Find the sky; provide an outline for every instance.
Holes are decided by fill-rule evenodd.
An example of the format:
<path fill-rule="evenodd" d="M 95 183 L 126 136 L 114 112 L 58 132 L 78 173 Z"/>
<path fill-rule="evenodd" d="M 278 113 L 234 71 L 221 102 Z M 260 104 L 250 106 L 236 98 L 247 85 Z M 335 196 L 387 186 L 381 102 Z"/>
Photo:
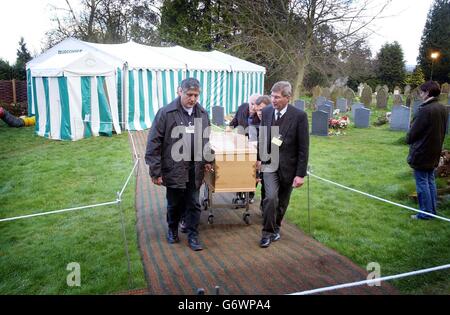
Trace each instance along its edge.
<path fill-rule="evenodd" d="M 50 4 L 64 6 L 65 0 L 7 0 L 2 2 L 0 13 L 0 58 L 6 60 L 11 64 L 15 63 L 19 39 L 23 36 L 30 52 L 34 55 L 41 53 L 45 36 L 45 32 L 52 28 Z M 367 40 L 374 57 L 384 43 L 398 41 L 403 49 L 406 65 L 415 65 L 423 30 L 428 12 L 433 0 L 392 0 L 387 9 L 382 13 L 383 17 L 370 26 L 370 30 L 374 32 Z M 387 0 L 371 0 L 382 3 Z M 73 4 L 78 1 L 72 0 Z"/>

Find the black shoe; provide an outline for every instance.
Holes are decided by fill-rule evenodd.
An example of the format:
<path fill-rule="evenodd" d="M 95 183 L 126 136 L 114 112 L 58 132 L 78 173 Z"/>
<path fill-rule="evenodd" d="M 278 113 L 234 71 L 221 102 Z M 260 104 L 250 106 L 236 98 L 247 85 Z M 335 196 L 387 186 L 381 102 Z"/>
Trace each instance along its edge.
<path fill-rule="evenodd" d="M 279 240 L 281 237 L 279 233 L 276 233 L 271 236 L 271 241 L 275 242 Z"/>
<path fill-rule="evenodd" d="M 189 238 L 188 243 L 190 248 L 194 251 L 201 251 L 203 249 L 201 245 L 198 240 L 198 238 Z"/>
<path fill-rule="evenodd" d="M 180 221 L 179 225 L 180 227 L 180 232 L 183 233 L 187 233 L 187 229 L 186 225 L 184 221 Z"/>
<path fill-rule="evenodd" d="M 178 243 L 180 241 L 178 235 L 178 231 L 169 229 L 167 236 L 168 243 L 171 244 Z"/>
<path fill-rule="evenodd" d="M 260 242 L 260 247 L 262 248 L 266 248 L 270 246 L 271 242 L 271 238 L 269 237 L 263 237 Z"/>

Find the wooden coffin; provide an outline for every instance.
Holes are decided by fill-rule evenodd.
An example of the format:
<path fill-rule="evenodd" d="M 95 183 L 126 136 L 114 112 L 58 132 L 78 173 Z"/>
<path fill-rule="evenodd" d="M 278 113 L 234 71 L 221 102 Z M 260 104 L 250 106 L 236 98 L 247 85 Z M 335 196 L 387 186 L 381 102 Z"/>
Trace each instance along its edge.
<path fill-rule="evenodd" d="M 256 174 L 257 146 L 256 142 L 249 142 L 247 137 L 233 132 L 212 132 L 210 138 L 210 142 L 212 150 L 215 156 L 214 171 L 205 175 L 205 181 L 213 192 L 254 192 L 256 183 Z"/>

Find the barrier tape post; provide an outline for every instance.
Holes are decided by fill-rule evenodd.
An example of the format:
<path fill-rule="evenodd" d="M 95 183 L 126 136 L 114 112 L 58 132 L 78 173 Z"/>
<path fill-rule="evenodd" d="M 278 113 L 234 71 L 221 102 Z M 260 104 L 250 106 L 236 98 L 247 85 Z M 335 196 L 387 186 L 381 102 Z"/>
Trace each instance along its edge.
<path fill-rule="evenodd" d="M 308 212 L 308 216 L 309 230 L 309 234 L 312 235 L 311 232 L 311 222 L 310 205 L 310 188 L 311 190 L 310 183 L 310 176 L 307 176 L 307 196 Z M 309 174 L 311 169 L 308 165 L 308 172 Z"/>
<path fill-rule="evenodd" d="M 130 258 L 128 245 L 126 233 L 125 221 L 125 217 L 124 210 L 122 206 L 122 202 L 119 191 L 117 194 L 118 202 L 118 207 L 121 217 L 121 224 L 124 243 L 124 247 L 127 260 L 127 265 L 129 278 L 128 281 L 129 289 L 133 289 L 133 282 L 131 270 L 131 262 Z"/>

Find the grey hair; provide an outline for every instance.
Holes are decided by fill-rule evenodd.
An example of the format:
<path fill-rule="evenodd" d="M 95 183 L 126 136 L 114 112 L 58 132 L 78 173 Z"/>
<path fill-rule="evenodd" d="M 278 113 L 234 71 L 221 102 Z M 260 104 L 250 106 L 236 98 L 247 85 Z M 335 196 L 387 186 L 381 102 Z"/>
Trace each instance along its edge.
<path fill-rule="evenodd" d="M 180 86 L 183 92 L 186 92 L 190 90 L 200 90 L 200 84 L 198 80 L 194 78 L 187 78 L 181 82 Z"/>
<path fill-rule="evenodd" d="M 259 97 L 258 98 L 255 103 L 258 105 L 260 105 L 261 103 L 265 103 L 263 104 L 267 105 L 271 104 L 271 98 L 269 96 L 265 95 Z"/>
<path fill-rule="evenodd" d="M 287 81 L 280 81 L 276 83 L 272 86 L 271 92 L 281 92 L 281 95 L 285 97 L 290 97 L 292 94 L 292 88 L 291 84 Z"/>

